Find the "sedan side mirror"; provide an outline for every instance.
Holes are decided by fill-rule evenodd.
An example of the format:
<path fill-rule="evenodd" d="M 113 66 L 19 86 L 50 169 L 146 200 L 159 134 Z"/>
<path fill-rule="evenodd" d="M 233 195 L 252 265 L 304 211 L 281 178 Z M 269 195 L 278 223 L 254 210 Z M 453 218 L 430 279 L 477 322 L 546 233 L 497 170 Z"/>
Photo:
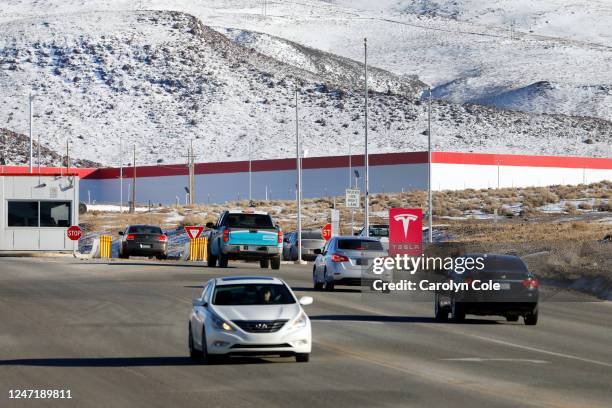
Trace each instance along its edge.
<path fill-rule="evenodd" d="M 299 300 L 300 305 L 304 306 L 311 305 L 313 302 L 313 298 L 309 296 L 303 296 L 305 297 L 301 297 Z"/>
<path fill-rule="evenodd" d="M 194 298 L 192 301 L 192 305 L 195 307 L 206 307 L 209 305 L 202 299 L 198 298 Z"/>
<path fill-rule="evenodd" d="M 119 230 L 118 235 L 123 236 L 124 235 L 124 231 L 120 231 Z"/>
<path fill-rule="evenodd" d="M 214 223 L 210 222 L 207 222 L 206 224 L 206 228 L 212 229 L 213 227 L 214 229 Z"/>
<path fill-rule="evenodd" d="M 319 248 L 317 248 L 313 250 L 313 253 L 318 255 L 321 254 L 322 254 L 322 250 Z"/>

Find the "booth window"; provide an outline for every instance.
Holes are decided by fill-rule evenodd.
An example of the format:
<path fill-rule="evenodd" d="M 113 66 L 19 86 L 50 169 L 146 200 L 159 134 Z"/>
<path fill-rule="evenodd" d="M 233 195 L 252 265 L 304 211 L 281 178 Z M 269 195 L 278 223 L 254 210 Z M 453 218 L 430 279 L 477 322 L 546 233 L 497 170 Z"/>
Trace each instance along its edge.
<path fill-rule="evenodd" d="M 8 221 L 7 223 L 8 227 L 38 227 L 38 201 L 8 201 Z"/>
<path fill-rule="evenodd" d="M 7 201 L 8 214 L 7 227 L 52 227 L 65 228 L 71 226 L 71 203 L 63 201 Z"/>
<path fill-rule="evenodd" d="M 56 202 L 40 201 L 40 227 L 70 227 L 71 223 L 71 202 Z"/>

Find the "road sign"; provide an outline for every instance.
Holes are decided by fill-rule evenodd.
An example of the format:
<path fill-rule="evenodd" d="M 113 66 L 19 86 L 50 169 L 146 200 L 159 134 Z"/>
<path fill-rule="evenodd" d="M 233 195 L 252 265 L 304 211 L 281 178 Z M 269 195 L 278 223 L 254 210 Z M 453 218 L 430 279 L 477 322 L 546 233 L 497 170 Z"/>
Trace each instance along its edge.
<path fill-rule="evenodd" d="M 350 208 L 360 208 L 360 198 L 361 198 L 359 189 L 346 189 L 345 207 Z"/>
<path fill-rule="evenodd" d="M 422 253 L 422 244 L 423 240 L 422 229 L 422 224 L 423 216 L 421 208 L 391 208 L 389 211 L 389 255 L 393 256 L 397 254 L 404 254 L 414 256 L 420 256 Z"/>
<path fill-rule="evenodd" d="M 205 227 L 201 226 L 185 226 L 185 229 L 190 239 L 190 240 L 194 240 L 200 237 Z"/>
<path fill-rule="evenodd" d="M 332 225 L 328 223 L 322 228 L 322 235 L 323 239 L 327 241 L 331 239 L 332 235 Z"/>
<path fill-rule="evenodd" d="M 82 231 L 80 227 L 75 225 L 70 227 L 67 230 L 67 236 L 70 240 L 74 241 L 78 241 L 82 236 Z"/>

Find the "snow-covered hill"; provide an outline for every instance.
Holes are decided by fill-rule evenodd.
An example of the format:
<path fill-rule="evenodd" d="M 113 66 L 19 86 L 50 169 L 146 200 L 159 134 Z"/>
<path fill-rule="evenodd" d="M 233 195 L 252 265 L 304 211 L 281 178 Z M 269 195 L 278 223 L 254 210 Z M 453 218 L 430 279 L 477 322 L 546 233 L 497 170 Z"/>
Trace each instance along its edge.
<path fill-rule="evenodd" d="M 139 1 L 117 0 L 5 0 L 0 6 L 0 21 L 19 19 L 25 16 L 96 10 L 107 11 L 145 9 L 176 10 L 190 13 L 201 19 L 206 25 L 264 33 L 327 52 L 360 61 L 363 55 L 362 38 L 368 36 L 370 43 L 370 61 L 373 65 L 400 75 L 415 75 L 434 87 L 436 96 L 458 103 L 478 101 L 493 104 L 502 100 L 501 106 L 531 112 L 544 112 L 597 117 L 612 120 L 611 92 L 612 76 L 609 67 L 612 63 L 612 24 L 612 6 L 608 0 L 463 0 L 289 0 L 278 2 L 263 0 L 145 0 Z M 525 89 L 529 89 L 544 81 L 552 84 L 545 98 L 530 93 L 508 106 L 505 95 Z M 274 54 L 277 49 L 267 50 L 262 46 L 261 52 Z"/>
<path fill-rule="evenodd" d="M 36 90 L 34 128 L 44 132 L 43 144 L 60 153 L 69 137 L 75 157 L 118 165 L 121 139 L 123 143 L 123 163 L 131 162 L 131 148 L 136 145 L 138 163 L 184 162 L 189 141 L 194 138 L 199 161 L 230 160 L 247 157 L 249 148 L 257 158 L 287 157 L 294 154 L 294 88 L 299 83 L 300 118 L 305 147 L 311 156 L 347 153 L 347 139 L 352 139 L 357 153 L 363 139 L 363 93 L 356 82 L 361 65 L 301 47 L 301 57 L 307 59 L 302 69 L 271 58 L 237 44 L 189 15 L 176 12 L 145 11 L 79 13 L 20 20 L 2 24 L 0 45 L 0 125 L 22 133 L 27 129 L 27 102 L 21 94 Z M 594 119 L 517 113 L 472 105 L 463 106 L 436 101 L 433 112 L 434 146 L 442 150 L 591 155 L 607 156 L 612 142 L 612 125 L 608 122 Z M 411 77 L 399 77 L 381 70 L 372 70 L 372 84 L 384 92 L 371 95 L 370 137 L 372 153 L 424 149 L 426 145 L 426 106 L 418 97 L 422 84 Z M 387 93 L 388 83 L 403 91 Z M 324 60 L 328 68 L 316 68 Z"/>

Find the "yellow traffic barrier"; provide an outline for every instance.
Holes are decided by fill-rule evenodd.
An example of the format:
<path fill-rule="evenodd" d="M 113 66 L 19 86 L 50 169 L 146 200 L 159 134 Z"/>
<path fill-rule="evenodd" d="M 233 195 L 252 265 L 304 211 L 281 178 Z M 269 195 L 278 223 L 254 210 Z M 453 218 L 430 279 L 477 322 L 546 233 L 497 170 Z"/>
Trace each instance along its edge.
<path fill-rule="evenodd" d="M 207 261 L 207 237 L 201 237 L 203 238 L 198 238 L 190 240 L 190 248 L 189 261 Z"/>
<path fill-rule="evenodd" d="M 112 236 L 100 236 L 100 258 L 105 259 L 110 259 L 112 256 Z"/>

